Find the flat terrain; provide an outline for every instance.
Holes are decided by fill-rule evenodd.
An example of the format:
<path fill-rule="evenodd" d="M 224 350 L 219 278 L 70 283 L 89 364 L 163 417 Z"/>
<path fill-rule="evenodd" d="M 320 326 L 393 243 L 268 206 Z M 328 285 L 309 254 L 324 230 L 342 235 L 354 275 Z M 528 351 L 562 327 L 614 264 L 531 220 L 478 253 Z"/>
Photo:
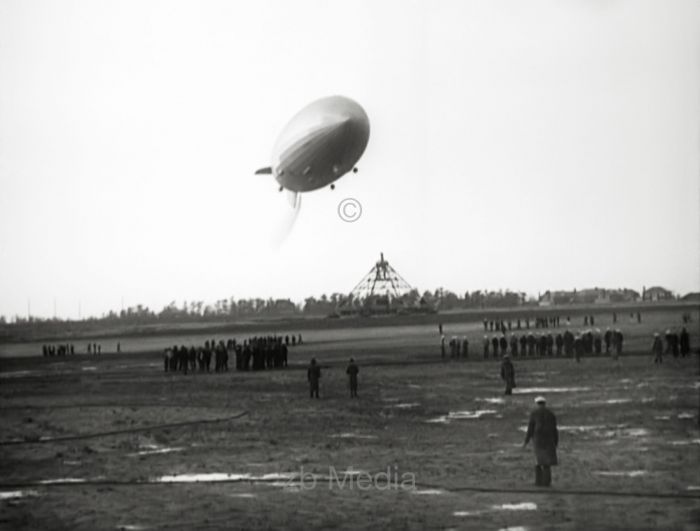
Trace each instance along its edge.
<path fill-rule="evenodd" d="M 571 359 L 515 359 L 517 387 L 515 396 L 504 397 L 498 361 L 480 358 L 481 325 L 451 323 L 444 332 L 470 337 L 470 360 L 440 360 L 435 325 L 304 331 L 305 343 L 290 350 L 290 368 L 262 372 L 182 375 L 163 372 L 160 354 L 153 350 L 162 344 L 198 342 L 200 338 L 141 337 L 121 354 L 57 358 L 23 357 L 0 359 L 0 528 L 13 529 L 270 529 L 285 528 L 500 529 L 512 527 L 529 529 L 700 529 L 700 456 L 698 355 L 683 359 L 665 358 L 663 366 L 654 366 L 649 350 L 652 332 L 681 324 L 679 311 L 645 313 L 642 324 L 617 322 L 625 334 L 625 355 L 617 362 L 607 357 L 584 358 L 580 364 Z M 544 393 L 560 425 L 560 465 L 554 469 L 552 489 L 534 488 L 532 448 L 522 449 L 526 421 L 536 395 Z M 309 400 L 304 367 L 313 355 L 324 365 L 320 400 Z M 351 355 L 360 363 L 360 399 L 349 399 L 344 366 Z M 692 349 L 698 348 L 697 311 L 690 326 Z M 611 326 L 607 317 L 600 315 L 595 326 Z"/>

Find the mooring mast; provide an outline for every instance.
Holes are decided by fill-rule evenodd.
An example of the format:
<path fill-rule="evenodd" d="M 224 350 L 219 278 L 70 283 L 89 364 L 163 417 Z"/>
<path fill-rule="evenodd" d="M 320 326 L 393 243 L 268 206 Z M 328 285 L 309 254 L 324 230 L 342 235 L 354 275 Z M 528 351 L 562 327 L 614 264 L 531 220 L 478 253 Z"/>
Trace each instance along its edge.
<path fill-rule="evenodd" d="M 399 298 L 412 290 L 412 288 L 384 258 L 383 253 L 380 253 L 380 259 L 355 287 L 351 293 L 352 300 L 364 300 L 368 298 L 386 296 L 389 300 Z"/>

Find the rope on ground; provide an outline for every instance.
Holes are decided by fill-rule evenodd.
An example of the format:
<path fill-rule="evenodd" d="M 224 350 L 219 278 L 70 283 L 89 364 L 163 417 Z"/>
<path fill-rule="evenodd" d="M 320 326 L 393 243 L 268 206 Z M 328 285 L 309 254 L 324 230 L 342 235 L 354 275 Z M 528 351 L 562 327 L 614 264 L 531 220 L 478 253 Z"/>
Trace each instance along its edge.
<path fill-rule="evenodd" d="M 685 499 L 700 500 L 700 494 L 687 493 L 595 490 L 576 489 L 526 488 L 481 487 L 471 486 L 458 486 L 448 487 L 440 485 L 421 483 L 415 483 L 416 487 L 442 490 L 448 492 L 470 492 L 502 494 L 551 495 L 574 496 L 596 496 L 640 498 Z M 157 479 L 131 480 L 110 480 L 96 479 L 37 482 L 0 483 L 0 489 L 14 489 L 52 487 L 118 486 L 148 486 L 181 484 L 185 485 L 200 484 L 278 484 L 283 481 L 290 485 L 303 483 L 303 479 L 299 476 L 288 478 L 235 478 L 210 481 L 164 481 Z M 331 476 L 315 476 L 314 480 L 330 482 L 339 480 Z M 410 492 L 410 490 L 402 487 L 402 489 Z"/>
<path fill-rule="evenodd" d="M 248 414 L 248 411 L 244 411 L 235 415 L 221 418 L 209 419 L 162 424 L 108 431 L 56 437 L 44 437 L 36 439 L 28 439 L 0 441 L 0 446 L 50 443 L 94 438 L 150 431 L 164 429 L 175 428 L 185 426 L 218 423 L 238 419 Z"/>

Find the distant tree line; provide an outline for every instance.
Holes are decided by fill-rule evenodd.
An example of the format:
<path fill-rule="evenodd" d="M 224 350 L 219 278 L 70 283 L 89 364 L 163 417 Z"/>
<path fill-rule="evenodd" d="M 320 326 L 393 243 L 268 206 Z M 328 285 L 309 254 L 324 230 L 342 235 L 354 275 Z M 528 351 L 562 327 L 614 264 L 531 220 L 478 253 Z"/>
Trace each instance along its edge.
<path fill-rule="evenodd" d="M 323 294 L 319 297 L 308 297 L 301 303 L 294 303 L 291 299 L 253 298 L 245 299 L 225 298 L 209 303 L 198 301 L 171 302 L 158 311 L 140 304 L 117 311 L 111 311 L 99 317 L 90 317 L 79 321 L 92 323 L 142 325 L 163 323 L 229 321 L 257 317 L 327 316 L 335 313 L 340 306 L 354 303 L 350 296 L 336 292 L 329 295 Z M 636 291 L 624 289 L 606 291 L 597 289 L 567 292 L 547 291 L 536 298 L 528 298 L 525 293 L 508 290 L 489 291 L 485 290 L 467 291 L 461 296 L 442 287 L 432 291 L 420 292 L 414 289 L 402 295 L 398 302 L 406 306 L 426 305 L 438 311 L 444 311 L 464 309 L 505 308 L 528 305 L 565 304 L 584 302 L 593 302 L 600 299 L 601 295 L 606 296 L 608 302 L 618 302 L 641 299 Z M 40 323 L 62 323 L 77 322 L 73 319 L 45 318 L 30 316 L 16 316 L 11 321 L 0 315 L 0 329 Z"/>

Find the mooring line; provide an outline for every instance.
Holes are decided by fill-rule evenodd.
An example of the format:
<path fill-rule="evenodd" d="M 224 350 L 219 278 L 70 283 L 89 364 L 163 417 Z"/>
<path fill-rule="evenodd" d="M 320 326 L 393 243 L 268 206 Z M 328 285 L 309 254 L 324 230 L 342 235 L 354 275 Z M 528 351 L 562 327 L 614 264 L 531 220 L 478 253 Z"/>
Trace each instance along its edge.
<path fill-rule="evenodd" d="M 223 418 L 209 419 L 162 424 L 108 431 L 74 435 L 33 439 L 10 440 L 0 441 L 0 446 L 50 443 L 94 438 L 149 431 L 173 428 L 191 425 L 206 424 L 224 422 L 240 418 L 248 414 L 248 411 L 244 411 L 235 415 Z"/>
<path fill-rule="evenodd" d="M 54 487 L 115 486 L 140 486 L 210 484 L 258 484 L 284 483 L 291 485 L 302 485 L 310 480 L 298 475 L 293 477 L 249 478 L 245 477 L 215 480 L 189 481 L 165 481 L 158 479 L 128 480 L 89 479 L 85 480 L 60 480 L 45 482 L 28 482 L 6 483 L 0 484 L 0 489 L 12 489 Z M 441 485 L 415 482 L 414 486 L 426 489 L 441 490 L 449 493 L 472 492 L 490 494 L 551 495 L 574 496 L 603 496 L 643 498 L 684 499 L 700 500 L 700 494 L 684 493 L 596 490 L 576 489 L 560 489 L 542 488 L 538 489 L 526 488 L 503 488 L 493 487 L 459 486 L 448 487 Z M 327 483 L 338 482 L 341 477 L 313 475 L 314 481 L 322 481 Z M 410 493 L 413 489 L 402 487 L 396 488 L 390 487 L 376 490 L 386 491 L 391 490 L 402 490 Z M 347 476 L 343 476 L 343 482 L 348 480 Z M 345 488 L 339 485 L 338 490 Z"/>

